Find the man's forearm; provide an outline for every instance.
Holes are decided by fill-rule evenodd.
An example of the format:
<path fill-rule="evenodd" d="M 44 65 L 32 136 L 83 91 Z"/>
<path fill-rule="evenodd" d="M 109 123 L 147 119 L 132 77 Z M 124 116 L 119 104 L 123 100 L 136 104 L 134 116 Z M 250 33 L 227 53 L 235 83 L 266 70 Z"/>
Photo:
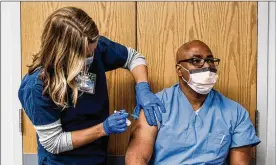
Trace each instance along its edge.
<path fill-rule="evenodd" d="M 92 127 L 81 130 L 75 131 L 72 132 L 72 140 L 73 148 L 77 148 L 92 142 L 100 138 L 101 137 L 106 136 L 106 135 L 103 128 L 103 123 L 101 123 Z"/>

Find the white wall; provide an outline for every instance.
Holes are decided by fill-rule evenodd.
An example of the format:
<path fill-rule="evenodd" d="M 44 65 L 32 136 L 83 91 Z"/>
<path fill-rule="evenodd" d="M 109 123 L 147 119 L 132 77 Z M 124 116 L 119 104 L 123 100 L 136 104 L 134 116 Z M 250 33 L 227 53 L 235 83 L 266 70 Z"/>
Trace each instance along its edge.
<path fill-rule="evenodd" d="M 257 77 L 257 109 L 259 112 L 259 125 L 258 130 L 259 136 L 262 142 L 257 146 L 257 165 L 275 165 L 275 101 L 275 75 L 276 71 L 275 66 L 276 62 L 275 59 L 276 41 L 275 43 L 276 35 L 275 33 L 276 29 L 275 25 L 276 21 L 276 12 L 275 14 L 276 6 L 276 2 L 258 2 L 258 44 Z"/>
<path fill-rule="evenodd" d="M 17 98 L 17 91 L 19 87 L 21 79 L 21 63 L 20 28 L 20 2 L 1 2 L 1 165 L 22 165 L 22 136 L 19 130 L 19 109 L 21 106 L 19 101 Z"/>
<path fill-rule="evenodd" d="M 268 103 L 267 124 L 267 143 L 266 154 L 267 152 L 266 160 L 266 164 L 273 165 L 275 165 L 275 135 L 275 128 L 276 130 L 275 123 L 275 79 L 276 71 L 275 67 L 276 63 L 275 59 L 276 53 L 276 11 L 276 2 L 269 2 L 269 39 L 268 60 Z"/>

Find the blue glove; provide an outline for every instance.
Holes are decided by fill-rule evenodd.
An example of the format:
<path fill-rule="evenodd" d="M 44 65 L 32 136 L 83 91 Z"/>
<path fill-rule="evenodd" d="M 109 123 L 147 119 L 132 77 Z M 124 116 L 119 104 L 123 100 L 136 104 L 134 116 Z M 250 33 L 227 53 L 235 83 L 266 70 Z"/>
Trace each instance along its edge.
<path fill-rule="evenodd" d="M 127 114 L 125 110 L 121 110 L 120 113 L 115 113 L 109 116 L 103 123 L 103 127 L 106 134 L 106 135 L 115 134 L 121 133 L 126 131 L 127 127 L 126 123 L 126 119 L 128 116 L 128 112 Z"/>
<path fill-rule="evenodd" d="M 136 104 L 137 104 L 135 108 L 134 113 L 137 116 L 139 116 L 141 109 L 143 109 L 145 114 L 146 119 L 148 123 L 150 126 L 154 125 L 156 126 L 157 125 L 156 116 L 159 122 L 163 121 L 162 120 L 161 112 L 164 113 L 166 112 L 165 108 L 163 104 L 157 96 L 150 91 L 150 87 L 148 83 L 144 82 L 143 82 L 136 84 Z"/>

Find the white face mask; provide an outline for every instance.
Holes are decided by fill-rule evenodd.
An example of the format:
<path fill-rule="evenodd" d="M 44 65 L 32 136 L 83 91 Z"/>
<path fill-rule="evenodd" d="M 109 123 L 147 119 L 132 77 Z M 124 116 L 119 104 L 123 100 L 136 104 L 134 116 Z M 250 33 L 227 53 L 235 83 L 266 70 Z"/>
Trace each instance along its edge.
<path fill-rule="evenodd" d="M 211 90 L 215 84 L 218 77 L 217 73 L 217 69 L 208 67 L 209 68 L 203 68 L 191 70 L 188 70 L 181 65 L 178 66 L 180 66 L 185 70 L 189 72 L 190 76 L 190 78 L 187 82 L 182 76 L 183 81 L 187 83 L 194 91 L 200 94 L 208 94 Z"/>
<path fill-rule="evenodd" d="M 88 65 L 88 66 L 93 63 L 94 57 L 95 56 L 91 56 L 91 57 L 86 58 L 86 65 Z"/>

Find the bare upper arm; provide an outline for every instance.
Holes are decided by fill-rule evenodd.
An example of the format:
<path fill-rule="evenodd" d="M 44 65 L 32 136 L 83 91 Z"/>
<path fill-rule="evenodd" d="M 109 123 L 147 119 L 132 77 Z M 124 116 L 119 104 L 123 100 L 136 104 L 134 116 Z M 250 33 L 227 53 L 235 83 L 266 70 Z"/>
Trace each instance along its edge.
<path fill-rule="evenodd" d="M 136 161 L 133 159 L 143 159 L 147 164 L 150 159 L 152 154 L 156 136 L 158 130 L 156 126 L 149 126 L 147 122 L 143 110 L 141 110 L 138 120 L 135 121 L 131 129 L 131 134 L 129 146 L 127 150 L 126 157 L 126 163 L 130 164 L 132 164 L 127 162 L 132 162 Z"/>
<path fill-rule="evenodd" d="M 234 148 L 230 149 L 230 154 L 229 152 L 230 160 L 230 165 L 250 165 L 252 152 L 251 151 L 251 146 L 243 146 L 245 147 Z"/>

